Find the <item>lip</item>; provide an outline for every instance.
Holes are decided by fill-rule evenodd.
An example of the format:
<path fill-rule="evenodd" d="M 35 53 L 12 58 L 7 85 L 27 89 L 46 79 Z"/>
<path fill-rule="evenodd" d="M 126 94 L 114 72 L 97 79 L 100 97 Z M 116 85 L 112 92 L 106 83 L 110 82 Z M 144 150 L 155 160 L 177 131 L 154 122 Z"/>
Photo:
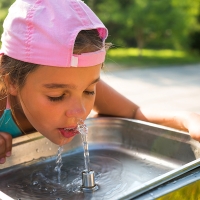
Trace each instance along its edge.
<path fill-rule="evenodd" d="M 60 133 L 66 138 L 70 138 L 75 136 L 75 135 L 79 134 L 79 130 L 78 132 L 77 127 L 69 127 L 71 128 L 67 127 L 65 128 L 59 128 Z"/>

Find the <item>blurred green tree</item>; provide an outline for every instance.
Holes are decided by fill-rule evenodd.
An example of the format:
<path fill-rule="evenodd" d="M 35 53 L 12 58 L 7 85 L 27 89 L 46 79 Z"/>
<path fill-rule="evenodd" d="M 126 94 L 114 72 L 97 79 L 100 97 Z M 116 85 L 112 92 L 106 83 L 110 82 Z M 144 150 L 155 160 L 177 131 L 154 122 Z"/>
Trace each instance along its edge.
<path fill-rule="evenodd" d="M 10 6 L 14 1 L 15 0 L 1 0 L 0 4 L 0 8 L 9 8 Z"/>
<path fill-rule="evenodd" d="M 195 1 L 196 9 L 195 7 L 192 11 L 195 16 L 196 14 L 196 22 L 197 22 L 194 27 L 190 34 L 190 46 L 191 50 L 196 52 L 196 51 L 200 53 L 200 0 L 192 0 Z"/>
<path fill-rule="evenodd" d="M 182 48 L 187 48 L 188 42 L 188 36 L 193 24 L 194 15 L 193 17 L 190 12 L 193 7 L 191 7 L 191 2 L 188 0 L 161 0 L 163 1 L 156 0 L 152 1 L 146 0 L 134 0 L 132 5 L 127 10 L 129 22 L 128 20 L 127 24 L 130 30 L 132 29 L 137 42 L 137 48 L 142 49 L 145 45 L 156 48 L 161 48 L 163 47 L 179 49 Z"/>
<path fill-rule="evenodd" d="M 111 0 L 107 1 L 103 0 L 87 0 L 84 2 L 88 3 L 102 20 L 108 28 L 110 36 L 109 40 L 117 45 L 124 47 L 129 46 L 137 46 L 141 50 L 140 55 L 144 47 L 151 48 L 159 48 L 182 49 L 187 49 L 189 45 L 189 36 L 191 32 L 197 29 L 197 14 L 199 6 L 199 0 L 193 0 L 193 3 L 189 0 L 156 0 L 152 1 L 146 0 Z"/>
<path fill-rule="evenodd" d="M 0 35 L 1 35 L 3 31 L 3 27 L 2 25 L 5 18 L 8 12 L 8 9 L 10 6 L 14 1 L 15 0 L 1 0 L 0 3 Z"/>

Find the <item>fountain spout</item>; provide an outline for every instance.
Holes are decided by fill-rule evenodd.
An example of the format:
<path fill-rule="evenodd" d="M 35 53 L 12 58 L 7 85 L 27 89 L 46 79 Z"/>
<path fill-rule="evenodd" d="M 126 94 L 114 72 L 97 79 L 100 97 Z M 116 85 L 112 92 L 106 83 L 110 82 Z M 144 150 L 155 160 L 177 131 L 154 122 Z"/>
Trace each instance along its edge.
<path fill-rule="evenodd" d="M 98 188 L 99 187 L 95 184 L 94 171 L 92 170 L 88 171 L 83 171 L 82 174 L 82 185 L 81 189 L 85 192 L 92 192 L 97 190 Z"/>

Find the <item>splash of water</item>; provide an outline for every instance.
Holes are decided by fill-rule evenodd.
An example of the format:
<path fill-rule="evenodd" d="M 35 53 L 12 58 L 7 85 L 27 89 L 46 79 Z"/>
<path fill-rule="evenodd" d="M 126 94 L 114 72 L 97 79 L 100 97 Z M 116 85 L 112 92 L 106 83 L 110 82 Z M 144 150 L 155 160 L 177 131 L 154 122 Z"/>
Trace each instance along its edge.
<path fill-rule="evenodd" d="M 88 129 L 86 125 L 85 125 L 83 120 L 81 119 L 79 119 L 77 129 L 81 135 L 83 147 L 84 153 L 84 159 L 85 167 L 85 171 L 87 172 L 91 171 L 90 170 L 89 164 L 90 166 L 89 152 L 87 139 Z M 61 168 L 63 165 L 62 158 L 63 146 L 59 146 L 56 161 L 56 165 L 54 169 L 58 174 L 57 181 L 59 185 L 61 182 Z"/>
<path fill-rule="evenodd" d="M 79 120 L 78 125 L 78 130 L 81 134 L 82 141 L 84 153 L 84 159 L 85 167 L 85 171 L 87 172 L 91 171 L 90 170 L 89 164 L 90 166 L 89 152 L 87 139 L 88 129 L 86 125 L 85 125 L 83 120 Z"/>
<path fill-rule="evenodd" d="M 57 178 L 59 185 L 61 182 L 61 167 L 63 166 L 62 157 L 61 155 L 63 150 L 63 146 L 59 146 L 56 160 L 56 167 L 54 169 L 57 173 L 58 171 L 58 180 Z"/>

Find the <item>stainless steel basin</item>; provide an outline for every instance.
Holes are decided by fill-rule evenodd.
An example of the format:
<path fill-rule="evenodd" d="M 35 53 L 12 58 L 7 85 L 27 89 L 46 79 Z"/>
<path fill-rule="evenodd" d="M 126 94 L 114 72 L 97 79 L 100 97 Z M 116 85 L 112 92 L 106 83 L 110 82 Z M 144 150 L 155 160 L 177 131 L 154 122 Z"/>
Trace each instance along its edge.
<path fill-rule="evenodd" d="M 13 156 L 9 159 L 5 165 L 0 165 L 0 190 L 14 199 L 35 199 L 55 199 L 59 200 L 70 199 L 113 199 L 130 199 L 135 198 L 145 199 L 153 199 L 151 193 L 159 187 L 183 176 L 198 168 L 200 164 L 200 143 L 190 138 L 187 133 L 156 125 L 135 120 L 110 117 L 100 117 L 96 118 L 90 118 L 85 121 L 89 129 L 88 137 L 91 167 L 95 172 L 95 179 L 100 189 L 92 193 L 85 193 L 80 190 L 81 182 L 81 174 L 84 169 L 84 162 L 81 138 L 78 134 L 70 144 L 65 145 L 62 156 L 63 160 L 63 165 L 61 169 L 61 182 L 59 185 L 57 181 L 58 176 L 54 169 L 56 165 L 55 163 L 58 146 L 53 144 L 45 138 L 39 133 L 35 133 L 14 139 Z M 146 195 L 146 197 L 142 198 L 141 195 Z M 158 192 L 156 197 L 160 197 Z M 172 188 L 169 192 L 173 191 L 173 186 Z M 160 194 L 161 197 L 165 193 Z"/>
<path fill-rule="evenodd" d="M 196 200 L 200 199 L 200 167 L 198 167 L 194 169 L 187 172 L 168 181 L 134 198 L 134 200 L 184 200 Z"/>

